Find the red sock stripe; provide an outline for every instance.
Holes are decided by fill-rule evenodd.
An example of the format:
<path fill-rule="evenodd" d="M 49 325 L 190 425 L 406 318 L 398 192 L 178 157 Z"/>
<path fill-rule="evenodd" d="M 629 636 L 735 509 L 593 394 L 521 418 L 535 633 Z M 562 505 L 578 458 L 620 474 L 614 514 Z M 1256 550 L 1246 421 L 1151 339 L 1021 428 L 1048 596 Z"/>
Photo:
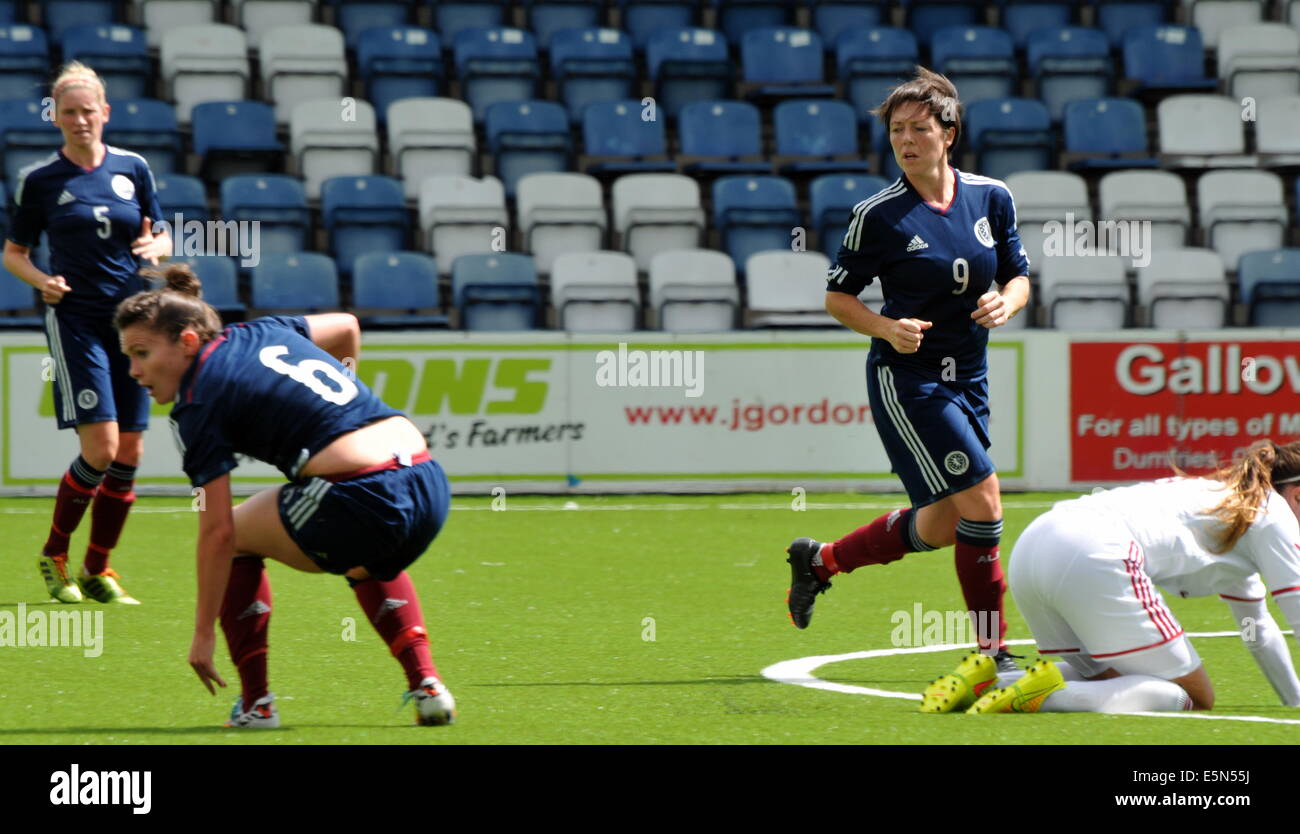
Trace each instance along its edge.
<path fill-rule="evenodd" d="M 427 632 L 425 628 L 417 625 L 409 627 L 394 637 L 390 644 L 390 650 L 394 657 L 398 657 L 413 644 L 422 640 L 427 643 Z"/>
<path fill-rule="evenodd" d="M 232 661 L 237 668 L 242 666 L 249 661 L 257 657 L 268 653 L 268 646 L 262 646 L 248 651 L 237 659 L 232 658 Z"/>
<path fill-rule="evenodd" d="M 93 496 L 97 490 L 93 487 L 89 489 L 78 483 L 72 477 L 70 472 L 65 472 L 63 480 L 70 488 L 85 495 Z"/>
<path fill-rule="evenodd" d="M 133 490 L 129 490 L 122 492 L 112 490 L 101 484 L 99 488 L 99 493 L 118 500 L 130 502 L 134 501 L 136 496 Z"/>
<path fill-rule="evenodd" d="M 833 543 L 823 543 L 820 550 L 820 555 L 823 565 L 830 574 L 840 573 L 840 569 L 834 557 L 834 550 Z"/>

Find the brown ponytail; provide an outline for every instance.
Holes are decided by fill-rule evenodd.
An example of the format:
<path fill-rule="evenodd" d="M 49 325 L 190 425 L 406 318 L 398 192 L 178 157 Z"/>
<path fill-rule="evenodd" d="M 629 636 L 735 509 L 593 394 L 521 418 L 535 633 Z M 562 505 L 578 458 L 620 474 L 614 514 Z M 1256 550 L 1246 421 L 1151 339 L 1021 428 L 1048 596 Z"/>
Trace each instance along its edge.
<path fill-rule="evenodd" d="M 1215 553 L 1223 553 L 1233 548 L 1265 506 L 1270 491 L 1282 485 L 1278 483 L 1300 477 L 1300 440 L 1278 447 L 1269 440 L 1261 440 L 1252 444 L 1239 460 L 1222 468 L 1210 477 L 1225 484 L 1229 493 L 1221 503 L 1210 511 L 1225 527 Z"/>
<path fill-rule="evenodd" d="M 186 263 L 169 263 L 164 267 L 141 269 L 141 275 L 164 282 L 165 287 L 139 293 L 119 303 L 114 319 L 114 325 L 120 331 L 134 324 L 142 324 L 155 331 L 164 333 L 175 342 L 183 330 L 192 329 L 198 334 L 201 343 L 205 343 L 216 337 L 221 329 L 220 318 L 213 308 L 201 300 L 201 283 Z"/>

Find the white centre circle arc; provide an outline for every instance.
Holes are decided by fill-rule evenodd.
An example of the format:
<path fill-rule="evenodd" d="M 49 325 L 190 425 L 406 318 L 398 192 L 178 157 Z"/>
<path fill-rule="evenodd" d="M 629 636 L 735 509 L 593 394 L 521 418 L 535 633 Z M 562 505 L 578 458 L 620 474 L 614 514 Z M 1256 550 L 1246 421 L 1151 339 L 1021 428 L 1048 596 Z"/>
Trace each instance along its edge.
<path fill-rule="evenodd" d="M 762 669 L 761 675 L 771 681 L 840 693 L 917 701 L 921 700 L 920 692 L 901 692 L 822 680 L 814 675 L 814 671 L 822 666 L 846 661 L 913 654 L 932 653 L 974 648 L 975 644 L 943 644 L 917 647 L 876 649 L 833 655 L 811 656 L 778 662 Z M 1153 717 L 1238 721 L 1294 725 L 1300 725 L 1300 719 L 1283 719 L 1258 716 L 1240 716 L 1218 715 L 1196 712 L 1143 712 L 1130 715 Z M 1237 631 L 1189 633 L 1190 638 L 1240 637 Z M 1007 640 L 1008 645 L 1033 645 L 1034 641 L 1029 639 Z"/>

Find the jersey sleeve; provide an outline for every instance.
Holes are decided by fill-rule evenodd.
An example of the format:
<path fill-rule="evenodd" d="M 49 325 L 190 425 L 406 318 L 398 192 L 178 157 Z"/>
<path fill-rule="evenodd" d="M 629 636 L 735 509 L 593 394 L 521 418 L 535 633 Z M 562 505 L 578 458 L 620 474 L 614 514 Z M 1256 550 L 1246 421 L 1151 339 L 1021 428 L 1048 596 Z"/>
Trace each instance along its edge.
<path fill-rule="evenodd" d="M 829 268 L 827 280 L 827 291 L 847 293 L 856 297 L 877 277 L 883 254 L 882 237 L 872 221 L 878 219 L 878 214 L 874 217 L 869 213 L 872 206 L 868 200 L 855 207 L 850 223 L 837 255 L 836 262 Z"/>
<path fill-rule="evenodd" d="M 234 469 L 238 465 L 233 449 L 221 428 L 213 418 L 211 410 L 193 405 L 186 405 L 173 410 L 171 426 L 182 457 L 182 468 L 194 487 L 202 486 Z"/>
<path fill-rule="evenodd" d="M 138 195 L 142 216 L 150 218 L 155 227 L 164 219 L 157 197 L 156 181 L 146 161 L 140 160 L 138 164 L 137 181 Z"/>
<path fill-rule="evenodd" d="M 1029 264 L 1027 254 L 1018 234 L 1018 225 L 1014 201 L 1010 191 L 1005 188 L 994 187 L 992 191 L 990 210 L 992 215 L 990 219 L 994 226 L 998 259 L 996 278 L 997 284 L 1004 284 L 1017 276 L 1028 276 Z"/>
<path fill-rule="evenodd" d="M 270 322 L 292 329 L 300 335 L 309 340 L 311 339 L 311 332 L 305 316 L 275 315 L 277 316 L 267 316 L 258 320 Z"/>
<path fill-rule="evenodd" d="M 1247 531 L 1246 538 L 1252 559 L 1269 591 L 1276 600 L 1284 596 L 1300 596 L 1300 525 L 1280 497 L 1276 495 L 1276 501 L 1270 501 L 1269 511 Z"/>
<path fill-rule="evenodd" d="M 21 246 L 34 248 L 39 244 L 40 236 L 45 229 L 46 219 L 40 204 L 39 187 L 32 187 L 29 174 L 20 175 L 14 191 L 13 201 L 8 239 Z"/>

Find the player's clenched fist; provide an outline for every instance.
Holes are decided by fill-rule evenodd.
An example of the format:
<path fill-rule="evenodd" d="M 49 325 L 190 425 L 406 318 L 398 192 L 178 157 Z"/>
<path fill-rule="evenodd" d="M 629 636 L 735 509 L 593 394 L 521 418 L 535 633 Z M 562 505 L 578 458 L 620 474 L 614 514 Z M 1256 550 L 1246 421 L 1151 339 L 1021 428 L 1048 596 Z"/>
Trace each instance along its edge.
<path fill-rule="evenodd" d="M 37 287 L 44 302 L 51 305 L 58 304 L 66 293 L 71 291 L 71 288 L 62 275 L 49 276 L 45 283 Z"/>
<path fill-rule="evenodd" d="M 892 330 L 894 331 L 886 338 L 898 353 L 909 354 L 919 351 L 924 331 L 932 327 L 932 322 L 909 318 L 904 318 L 895 321 Z"/>
<path fill-rule="evenodd" d="M 993 328 L 1005 324 L 1010 317 L 1008 308 L 1002 295 L 996 291 L 990 291 L 981 296 L 978 300 L 978 308 L 971 314 L 971 318 L 985 328 Z"/>

